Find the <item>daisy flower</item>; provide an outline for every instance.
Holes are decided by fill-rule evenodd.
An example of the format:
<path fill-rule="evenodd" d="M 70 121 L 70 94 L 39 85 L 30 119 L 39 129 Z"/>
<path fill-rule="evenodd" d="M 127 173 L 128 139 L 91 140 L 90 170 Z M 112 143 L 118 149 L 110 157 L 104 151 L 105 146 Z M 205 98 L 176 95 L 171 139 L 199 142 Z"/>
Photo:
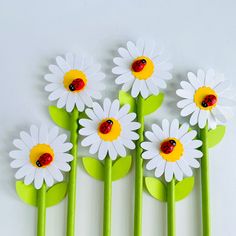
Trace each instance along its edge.
<path fill-rule="evenodd" d="M 39 128 L 33 124 L 30 128 L 30 133 L 23 131 L 20 134 L 20 139 L 15 139 L 13 142 L 14 146 L 19 150 L 14 150 L 9 153 L 10 157 L 14 159 L 11 163 L 11 168 L 19 168 L 15 175 L 15 179 L 20 179 L 24 178 L 24 183 L 27 185 L 31 184 L 34 180 L 34 185 L 36 189 L 40 189 L 45 180 L 47 186 L 49 187 L 53 185 L 55 180 L 59 182 L 63 181 L 63 176 L 61 170 L 66 172 L 70 171 L 70 165 L 67 163 L 73 160 L 73 156 L 67 153 L 72 147 L 72 143 L 66 142 L 67 136 L 64 134 L 58 135 L 59 131 L 57 127 L 48 130 L 47 126 L 43 125 Z"/>
<path fill-rule="evenodd" d="M 79 111 L 83 111 L 85 108 L 85 106 L 91 107 L 93 103 L 93 99 L 101 99 L 101 90 L 103 89 L 103 85 L 101 82 L 105 76 L 100 70 L 101 66 L 98 64 L 94 64 L 91 58 L 75 55 L 68 53 L 64 58 L 60 56 L 56 57 L 56 61 L 57 65 L 49 65 L 49 69 L 52 74 L 45 74 L 45 79 L 50 83 L 44 87 L 46 91 L 50 92 L 49 99 L 51 101 L 57 100 L 57 107 L 59 108 L 66 107 L 67 112 L 71 112 L 75 106 L 76 106 Z"/>
<path fill-rule="evenodd" d="M 127 104 L 120 108 L 119 100 L 115 99 L 112 103 L 107 97 L 103 103 L 103 108 L 97 103 L 93 103 L 93 109 L 86 109 L 86 113 L 89 119 L 80 119 L 79 123 L 84 127 L 80 129 L 79 133 L 85 137 L 82 142 L 82 146 L 90 146 L 89 150 L 90 154 L 94 154 L 98 152 L 98 159 L 103 160 L 109 153 L 110 159 L 115 160 L 118 155 L 123 157 L 126 156 L 126 147 L 129 149 L 134 149 L 135 147 L 133 140 L 137 140 L 140 136 L 134 131 L 140 128 L 140 123 L 132 121 L 136 118 L 136 113 L 129 113 L 130 106 Z"/>
<path fill-rule="evenodd" d="M 145 41 L 142 39 L 138 39 L 135 45 L 132 41 L 127 42 L 127 48 L 119 48 L 118 51 L 121 57 L 117 57 L 113 59 L 114 62 L 117 66 L 112 69 L 112 73 L 119 75 L 116 79 L 116 84 L 123 84 L 122 89 L 125 91 L 131 90 L 132 97 L 137 97 L 140 93 L 143 98 L 147 98 L 150 94 L 159 95 L 159 89 L 165 89 L 167 85 L 166 84 L 166 80 L 172 79 L 172 74 L 168 71 L 172 69 L 172 65 L 165 60 L 161 54 L 161 51 L 156 48 L 155 42 L 151 41 Z"/>
<path fill-rule="evenodd" d="M 190 71 L 188 74 L 188 78 L 189 82 L 183 80 L 180 84 L 182 88 L 176 91 L 177 95 L 184 99 L 177 103 L 177 106 L 182 109 L 181 112 L 181 116 L 185 117 L 186 116 L 191 115 L 190 120 L 190 125 L 196 125 L 197 123 L 200 128 L 204 128 L 207 122 L 210 129 L 215 129 L 218 123 L 225 123 L 227 115 L 227 108 L 235 105 L 235 101 L 228 98 L 228 95 L 225 94 L 226 90 L 230 87 L 229 81 L 224 80 L 223 76 L 215 73 L 214 70 L 210 69 L 205 73 L 203 70 L 199 69 L 196 75 Z"/>
<path fill-rule="evenodd" d="M 179 121 L 175 118 L 171 123 L 167 120 L 165 118 L 162 122 L 162 128 L 155 124 L 152 125 L 152 131 L 145 132 L 145 136 L 150 141 L 142 142 L 141 147 L 145 150 L 142 155 L 143 159 L 149 160 L 146 166 L 147 170 L 151 170 L 155 169 L 155 176 L 159 177 L 164 174 L 166 182 L 170 182 L 174 175 L 178 182 L 182 180 L 184 175 L 188 176 L 192 176 L 193 173 L 191 167 L 196 168 L 200 166 L 199 162 L 195 159 L 202 157 L 202 152 L 196 149 L 202 145 L 202 141 L 193 139 L 197 136 L 197 132 L 193 130 L 189 131 L 189 125 L 186 123 L 180 126 Z"/>

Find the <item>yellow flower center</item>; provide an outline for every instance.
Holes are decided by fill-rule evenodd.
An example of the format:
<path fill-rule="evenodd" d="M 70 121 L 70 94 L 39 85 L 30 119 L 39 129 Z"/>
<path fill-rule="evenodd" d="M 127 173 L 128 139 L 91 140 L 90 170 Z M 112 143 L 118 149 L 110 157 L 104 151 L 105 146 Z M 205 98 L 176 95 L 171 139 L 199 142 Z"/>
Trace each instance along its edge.
<path fill-rule="evenodd" d="M 181 159 L 182 156 L 184 152 L 184 149 L 182 144 L 178 139 L 174 138 L 169 138 L 163 141 L 164 142 L 168 142 L 169 140 L 173 140 L 177 143 L 176 144 L 173 150 L 173 151 L 168 154 L 167 154 L 162 151 L 160 151 L 160 155 L 161 155 L 163 159 L 169 162 L 175 162 Z"/>
<path fill-rule="evenodd" d="M 150 58 L 143 56 L 139 57 L 137 57 L 134 61 L 131 66 L 131 69 L 132 73 L 135 77 L 136 78 L 140 80 L 146 80 L 151 77 L 154 71 L 154 64 Z M 146 62 L 146 63 L 142 70 L 138 72 L 135 72 L 132 68 L 133 63 L 137 62 L 135 61 L 143 60 L 143 58 Z"/>
<path fill-rule="evenodd" d="M 64 78 L 64 82 L 63 80 L 64 86 L 68 91 L 73 92 L 79 92 L 83 90 L 86 86 L 87 82 L 87 78 L 85 74 L 82 71 L 78 70 L 71 70 L 66 73 L 65 72 Z M 75 90 L 77 89 L 73 90 L 69 87 L 73 85 L 73 82 L 77 81 L 79 80 L 83 83 L 83 87 L 82 85 L 81 89 Z"/>
<path fill-rule="evenodd" d="M 206 96 L 210 95 L 214 95 L 217 98 L 218 97 L 216 93 L 213 89 L 209 87 L 208 87 L 205 86 L 201 87 L 197 90 L 196 91 L 194 95 L 194 101 L 197 106 L 198 107 L 203 110 L 212 110 L 217 104 L 217 102 L 214 104 L 210 106 L 204 107 L 202 104 L 202 103 L 206 97 Z"/>
<path fill-rule="evenodd" d="M 111 141 L 109 142 L 116 140 L 119 136 L 121 132 L 122 128 L 121 130 L 121 126 L 119 122 L 119 121 L 113 118 L 108 118 L 103 120 L 102 120 L 98 126 L 98 134 L 102 140 L 107 141 Z M 109 132 L 101 132 L 101 125 L 102 125 L 108 121 L 109 120 L 110 122 L 110 120 L 112 121 L 112 125 L 109 129 Z"/>
<path fill-rule="evenodd" d="M 47 144 L 38 144 L 34 146 L 30 151 L 30 161 L 34 167 L 35 166 L 36 168 L 40 168 L 36 165 L 36 163 L 40 158 L 43 154 L 48 153 L 52 156 L 53 160 L 54 158 L 54 152 L 52 148 Z M 40 167 L 41 168 L 44 168 L 48 165 L 42 165 L 44 166 Z"/>

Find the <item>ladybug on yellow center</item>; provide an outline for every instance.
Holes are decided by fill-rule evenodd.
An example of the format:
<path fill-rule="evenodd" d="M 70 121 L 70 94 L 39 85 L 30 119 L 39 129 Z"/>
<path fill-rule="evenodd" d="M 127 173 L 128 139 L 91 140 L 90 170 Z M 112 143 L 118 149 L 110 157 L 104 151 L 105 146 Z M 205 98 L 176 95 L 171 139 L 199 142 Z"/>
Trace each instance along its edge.
<path fill-rule="evenodd" d="M 132 69 L 134 72 L 138 72 L 142 71 L 147 63 L 148 62 L 144 59 L 139 59 L 141 60 L 137 60 L 132 63 Z"/>
<path fill-rule="evenodd" d="M 102 134 L 108 134 L 111 130 L 113 125 L 113 121 L 109 119 L 107 120 L 100 125 L 99 130 Z"/>
<path fill-rule="evenodd" d="M 201 106 L 202 105 L 204 107 L 209 107 L 215 105 L 217 101 L 217 97 L 215 95 L 211 94 L 209 95 L 207 95 L 202 102 Z"/>
<path fill-rule="evenodd" d="M 53 158 L 51 154 L 49 153 L 46 153 L 42 154 L 36 162 L 37 167 L 43 167 L 49 165 L 53 160 Z"/>
<path fill-rule="evenodd" d="M 175 140 L 171 139 L 167 141 L 165 141 L 162 143 L 160 148 L 163 153 L 168 154 L 172 153 L 176 145 L 176 144 Z"/>
<path fill-rule="evenodd" d="M 83 89 L 85 85 L 85 83 L 83 79 L 79 78 L 76 79 L 75 78 L 69 86 L 69 90 L 73 92 L 74 91 L 79 91 Z"/>

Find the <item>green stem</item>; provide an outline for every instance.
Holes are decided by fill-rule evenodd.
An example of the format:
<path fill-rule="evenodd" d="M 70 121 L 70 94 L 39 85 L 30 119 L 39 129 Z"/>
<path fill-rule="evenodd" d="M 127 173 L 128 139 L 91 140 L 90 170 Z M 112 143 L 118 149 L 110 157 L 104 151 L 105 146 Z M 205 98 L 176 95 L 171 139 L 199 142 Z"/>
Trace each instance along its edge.
<path fill-rule="evenodd" d="M 176 232 L 175 234 L 175 179 L 173 178 L 171 182 L 167 184 L 167 197 L 168 215 L 168 236 L 175 236 Z"/>
<path fill-rule="evenodd" d="M 103 228 L 103 236 L 110 236 L 111 234 L 111 217 L 112 199 L 112 160 L 107 156 L 105 160 L 105 167 L 104 186 L 104 209 Z"/>
<path fill-rule="evenodd" d="M 73 149 L 72 147 L 71 154 L 73 155 L 73 159 L 70 165 L 71 165 L 71 170 L 69 174 L 68 193 L 68 200 L 67 221 L 67 236 L 74 236 L 75 226 L 75 219 L 76 199 L 76 186 L 77 168 L 78 138 L 78 125 L 79 113 L 78 111 L 75 107 L 71 114 L 71 125 L 70 123 L 71 129 L 71 142 L 73 145 Z"/>
<path fill-rule="evenodd" d="M 46 186 L 44 182 L 42 186 L 38 191 L 37 197 L 38 215 L 37 235 L 38 236 L 45 236 L 45 232 L 46 218 Z"/>
<path fill-rule="evenodd" d="M 143 182 L 143 160 L 141 156 L 143 150 L 142 150 L 141 146 L 140 146 L 143 141 L 144 126 L 143 105 L 143 99 L 140 94 L 137 99 L 136 104 L 137 120 L 141 125 L 140 129 L 138 130 L 139 138 L 137 141 L 136 152 L 136 156 L 135 177 L 135 200 L 134 221 L 134 236 L 141 236 L 142 234 L 142 202 Z"/>
<path fill-rule="evenodd" d="M 208 125 L 206 125 L 205 128 L 201 129 L 200 132 L 200 139 L 201 139 L 203 143 L 201 149 L 203 156 L 201 159 L 201 175 L 202 195 L 202 216 L 203 232 L 203 236 L 210 236 L 211 234 L 210 212 L 210 200 L 209 193 L 210 189 L 209 184 L 209 169 L 208 150 L 208 142 L 207 138 L 208 130 Z"/>

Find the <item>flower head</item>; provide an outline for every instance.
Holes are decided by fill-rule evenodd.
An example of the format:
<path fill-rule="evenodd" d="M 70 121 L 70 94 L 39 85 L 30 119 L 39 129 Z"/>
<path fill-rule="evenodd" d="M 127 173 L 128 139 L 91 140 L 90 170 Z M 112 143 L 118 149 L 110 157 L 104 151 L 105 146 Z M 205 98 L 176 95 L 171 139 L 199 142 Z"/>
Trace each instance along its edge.
<path fill-rule="evenodd" d="M 172 76 L 169 71 L 172 67 L 172 65 L 164 60 L 161 54 L 161 51 L 157 49 L 155 43 L 152 41 L 144 41 L 143 39 L 139 39 L 135 45 L 132 41 L 127 42 L 127 48 L 119 48 L 118 51 L 121 57 L 115 57 L 113 61 L 117 66 L 113 68 L 112 73 L 119 75 L 116 79 L 116 84 L 123 84 L 122 89 L 126 91 L 131 90 L 131 95 L 136 98 L 140 92 L 143 98 L 147 98 L 150 94 L 159 95 L 159 88 L 164 89 L 166 88 L 166 80 L 170 80 Z"/>
<path fill-rule="evenodd" d="M 122 156 L 122 157 L 126 156 L 126 147 L 129 149 L 134 149 L 135 147 L 133 140 L 137 140 L 140 136 L 134 131 L 141 127 L 139 123 L 133 121 L 136 117 L 136 113 L 128 113 L 131 106 L 125 105 L 120 108 L 119 100 L 114 100 L 112 103 L 107 97 L 103 103 L 103 108 L 98 103 L 94 103 L 93 109 L 86 109 L 86 113 L 89 119 L 80 119 L 79 123 L 84 127 L 80 129 L 79 133 L 85 137 L 82 142 L 82 146 L 90 146 L 89 150 L 90 154 L 94 154 L 98 152 L 98 159 L 103 160 L 108 154 L 112 160 L 116 159 L 118 155 Z"/>
<path fill-rule="evenodd" d="M 227 98 L 225 93 L 230 85 L 229 81 L 224 80 L 223 76 L 218 75 L 211 69 L 205 73 L 203 70 L 199 69 L 196 76 L 193 72 L 188 72 L 188 78 L 189 82 L 183 80 L 180 84 L 182 88 L 176 91 L 177 95 L 184 99 L 177 103 L 177 106 L 182 109 L 181 112 L 181 116 L 186 116 L 191 115 L 190 120 L 190 124 L 195 126 L 197 123 L 200 128 L 204 128 L 208 121 L 209 128 L 215 129 L 218 123 L 225 123 L 227 115 L 227 108 L 235 105 L 235 102 L 229 98 Z"/>
<path fill-rule="evenodd" d="M 171 122 L 165 119 L 162 122 L 162 128 L 155 124 L 152 125 L 152 131 L 145 132 L 145 136 L 150 141 L 142 142 L 141 147 L 145 150 L 142 155 L 143 159 L 147 159 L 148 161 L 146 167 L 149 171 L 155 169 L 155 176 L 159 177 L 164 174 L 166 182 L 170 182 L 174 176 L 180 182 L 183 178 L 184 174 L 187 176 L 192 176 L 192 171 L 191 167 L 196 168 L 200 166 L 196 158 L 202 158 L 202 152 L 196 149 L 202 145 L 202 141 L 193 139 L 197 136 L 197 132 L 193 130 L 189 131 L 189 125 L 186 123 L 180 126 L 179 121 L 176 119 Z"/>
<path fill-rule="evenodd" d="M 57 65 L 49 65 L 50 74 L 45 75 L 45 79 L 50 83 L 44 87 L 46 91 L 50 92 L 49 99 L 52 101 L 57 100 L 57 107 L 61 108 L 65 106 L 67 111 L 71 112 L 76 105 L 79 111 L 83 111 L 85 108 L 85 106 L 91 107 L 93 103 L 92 98 L 97 99 L 101 99 L 101 92 L 100 92 L 103 88 L 102 80 L 103 80 L 105 76 L 100 70 L 101 66 L 93 63 L 91 58 L 75 55 L 68 53 L 65 58 L 58 56 L 56 59 Z"/>
<path fill-rule="evenodd" d="M 72 148 L 72 144 L 68 142 L 65 142 L 68 137 L 64 134 L 58 135 L 59 129 L 55 127 L 49 130 L 44 124 L 39 128 L 33 124 L 30 128 L 30 134 L 24 131 L 20 132 L 20 139 L 16 139 L 12 142 L 17 148 L 17 150 L 12 151 L 8 154 L 14 159 L 11 163 L 11 168 L 19 168 L 15 175 L 16 179 L 24 178 L 24 183 L 27 185 L 31 184 L 34 180 L 35 189 L 40 189 L 44 180 L 48 187 L 52 186 L 55 180 L 59 182 L 63 180 L 63 176 L 61 172 L 62 171 L 68 172 L 70 170 L 70 166 L 67 162 L 71 162 L 74 157 L 66 152 Z"/>

